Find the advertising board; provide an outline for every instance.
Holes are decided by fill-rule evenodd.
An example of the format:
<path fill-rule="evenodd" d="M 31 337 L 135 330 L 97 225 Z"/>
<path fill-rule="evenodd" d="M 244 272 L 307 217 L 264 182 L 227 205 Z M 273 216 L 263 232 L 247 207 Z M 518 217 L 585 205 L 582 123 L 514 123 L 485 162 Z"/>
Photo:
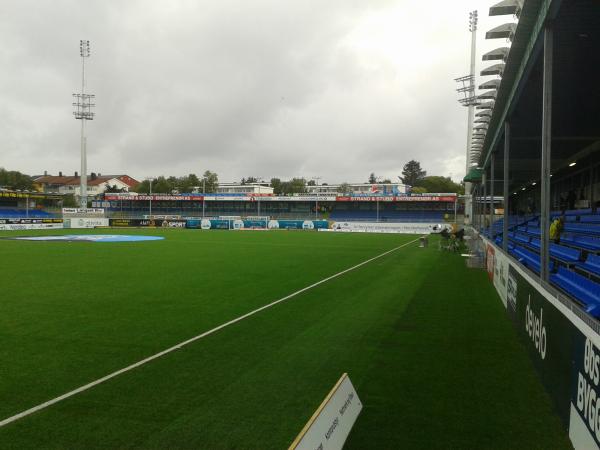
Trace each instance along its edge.
<path fill-rule="evenodd" d="M 64 218 L 64 228 L 81 229 L 101 227 L 109 227 L 109 218 L 96 218 L 88 217 L 84 218 L 78 217 L 80 218 Z"/>
<path fill-rule="evenodd" d="M 493 281 L 500 297 L 506 288 L 506 303 L 508 316 L 512 319 L 525 346 L 541 381 L 549 395 L 575 449 L 600 449 L 600 336 L 596 322 L 563 294 L 552 292 L 542 286 L 537 278 L 524 269 L 514 260 L 506 255 L 496 246 L 493 252 L 487 251 L 488 258 L 493 255 Z M 508 273 L 505 284 L 499 281 L 506 266 Z M 486 241 L 487 246 L 494 245 Z M 491 267 L 488 263 L 488 274 Z"/>
<path fill-rule="evenodd" d="M 386 233 L 420 234 L 427 234 L 441 231 L 442 228 L 449 227 L 451 226 L 447 224 L 417 223 L 397 223 L 375 222 L 334 222 L 331 227 L 331 230 L 343 232 L 363 232 Z"/>

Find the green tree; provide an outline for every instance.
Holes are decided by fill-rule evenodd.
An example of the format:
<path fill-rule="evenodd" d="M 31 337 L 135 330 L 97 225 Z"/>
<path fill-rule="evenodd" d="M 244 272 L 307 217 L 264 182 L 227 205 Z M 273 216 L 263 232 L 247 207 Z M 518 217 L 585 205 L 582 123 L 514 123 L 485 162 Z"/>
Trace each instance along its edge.
<path fill-rule="evenodd" d="M 214 172 L 209 171 L 211 170 L 206 170 L 203 175 L 202 179 L 200 180 L 204 182 L 204 192 L 209 193 L 215 193 L 217 189 L 218 185 L 218 175 Z"/>
<path fill-rule="evenodd" d="M 426 192 L 437 193 L 456 193 L 460 194 L 464 193 L 464 187 L 459 184 L 454 182 L 451 178 L 447 177 L 439 176 L 427 176 L 418 181 L 417 186 L 426 189 Z M 413 190 L 414 193 L 414 187 Z"/>
<path fill-rule="evenodd" d="M 270 180 L 270 184 L 273 189 L 274 189 L 274 193 L 275 195 L 279 195 L 282 194 L 282 184 L 281 179 L 277 178 L 273 178 Z"/>
<path fill-rule="evenodd" d="M 285 187 L 284 190 L 286 194 L 307 193 L 306 184 L 306 180 L 303 178 L 294 178 L 289 181 L 284 183 Z"/>
<path fill-rule="evenodd" d="M 338 190 L 339 193 L 346 194 L 350 193 L 350 186 L 348 183 L 344 182 L 339 185 Z"/>
<path fill-rule="evenodd" d="M 381 182 L 384 184 L 390 184 L 392 183 L 390 179 L 385 179 Z"/>
<path fill-rule="evenodd" d="M 377 178 L 374 172 L 373 172 L 369 175 L 368 182 L 369 183 L 373 184 L 377 183 Z"/>
<path fill-rule="evenodd" d="M 177 179 L 177 184 L 176 188 L 178 192 L 183 193 L 189 193 L 200 186 L 201 186 L 201 182 L 198 177 L 194 174 L 189 174 L 188 176 L 184 176 Z"/>
<path fill-rule="evenodd" d="M 171 194 L 174 188 L 174 184 L 172 179 L 173 177 L 169 177 L 169 180 L 163 176 L 160 176 L 152 181 L 152 193 Z"/>
<path fill-rule="evenodd" d="M 3 168 L 0 168 L 0 187 L 11 189 L 28 190 L 33 190 L 33 181 L 31 177 L 20 172 L 16 171 L 8 171 Z"/>
<path fill-rule="evenodd" d="M 428 192 L 426 188 L 417 186 L 418 187 L 413 187 L 411 188 L 411 192 L 415 194 L 420 194 Z"/>
<path fill-rule="evenodd" d="M 412 186 L 417 186 L 419 181 L 426 176 L 426 171 L 422 170 L 419 162 L 415 160 L 412 160 L 404 165 L 402 173 L 402 179 L 403 183 Z"/>
<path fill-rule="evenodd" d="M 147 194 L 150 192 L 150 185 L 149 180 L 144 180 L 134 187 L 133 191 L 138 193 Z"/>
<path fill-rule="evenodd" d="M 259 182 L 257 177 L 249 176 L 249 177 L 241 179 L 241 183 L 242 185 L 246 185 Z"/>
<path fill-rule="evenodd" d="M 126 192 L 126 188 L 119 188 L 115 185 L 110 186 L 107 182 L 106 184 L 106 188 L 104 192 L 107 193 L 117 193 Z"/>
<path fill-rule="evenodd" d="M 75 198 L 73 194 L 67 194 L 63 196 L 62 201 L 62 207 L 68 208 L 79 207 L 80 205 L 75 199 Z"/>

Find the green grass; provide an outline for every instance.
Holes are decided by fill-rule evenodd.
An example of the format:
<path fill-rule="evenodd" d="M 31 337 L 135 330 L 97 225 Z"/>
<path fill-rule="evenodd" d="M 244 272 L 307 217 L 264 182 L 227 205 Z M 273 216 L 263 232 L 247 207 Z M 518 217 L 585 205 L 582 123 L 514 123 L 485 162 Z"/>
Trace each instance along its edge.
<path fill-rule="evenodd" d="M 410 245 L 152 362 L 0 429 L 0 448 L 166 448 L 251 449 L 286 448 L 342 373 L 348 372 L 365 407 L 347 444 L 348 448 L 568 448 L 568 442 L 529 361 L 483 271 L 467 270 L 458 255 Z M 294 232 L 205 232 L 190 230 L 105 231 L 111 233 L 165 234 L 165 241 L 134 243 L 49 243 L 0 240 L 0 272 L 2 276 L 0 316 L 0 420 L 66 392 L 415 238 L 397 235 Z"/>

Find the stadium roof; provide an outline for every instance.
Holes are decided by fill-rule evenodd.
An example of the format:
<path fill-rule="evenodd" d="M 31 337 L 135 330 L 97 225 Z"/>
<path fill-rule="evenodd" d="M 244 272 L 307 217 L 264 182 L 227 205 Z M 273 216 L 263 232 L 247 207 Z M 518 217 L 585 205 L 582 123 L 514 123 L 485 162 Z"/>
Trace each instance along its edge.
<path fill-rule="evenodd" d="M 584 158 L 598 158 L 591 155 L 600 149 L 600 135 L 598 119 L 600 115 L 600 90 L 594 88 L 600 74 L 600 32 L 600 8 L 595 0 L 582 0 L 575 2 L 561 2 L 557 0 L 526 0 L 523 6 L 499 87 L 492 116 L 479 162 L 481 167 L 489 168 L 491 151 L 496 153 L 495 180 L 502 180 L 502 157 L 504 150 L 504 124 L 507 120 L 511 123 L 510 166 L 511 189 L 522 186 L 540 178 L 543 65 L 543 32 L 545 23 L 553 23 L 554 51 L 552 117 L 552 173 L 560 177 L 560 171 L 568 169 L 569 163 Z"/>

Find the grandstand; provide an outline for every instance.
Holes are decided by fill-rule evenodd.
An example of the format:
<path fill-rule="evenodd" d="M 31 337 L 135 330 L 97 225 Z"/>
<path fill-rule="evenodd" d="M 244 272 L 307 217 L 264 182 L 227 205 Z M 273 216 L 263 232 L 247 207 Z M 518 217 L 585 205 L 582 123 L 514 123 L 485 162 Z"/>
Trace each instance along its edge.
<path fill-rule="evenodd" d="M 0 192 L 0 219 L 48 219 L 58 217 L 58 213 L 63 196 L 59 194 L 46 194 L 38 192 L 20 191 L 2 189 Z"/>
<path fill-rule="evenodd" d="M 279 196 L 268 194 L 245 194 L 209 194 L 153 195 L 105 194 L 103 201 L 98 201 L 93 205 L 106 208 L 110 217 L 137 218 L 152 215 L 178 215 L 183 217 L 254 216 L 266 216 L 276 219 L 329 219 L 335 221 L 411 222 L 438 223 L 448 218 L 454 219 L 457 212 L 457 194 L 434 194 L 390 196 L 384 195 L 340 195 L 336 194 Z"/>
<path fill-rule="evenodd" d="M 491 8 L 490 15 L 510 15 L 518 18 L 518 26 L 510 23 L 490 31 L 486 38 L 506 37 L 513 42 L 498 65 L 500 78 L 493 88 L 495 101 L 477 106 L 489 118 L 476 131 L 477 145 L 473 147 L 472 168 L 464 180 L 474 183 L 473 226 L 483 238 L 488 258 L 488 271 L 511 317 L 517 322 L 536 368 L 550 395 L 575 448 L 600 448 L 599 429 L 580 400 L 584 387 L 595 389 L 597 380 L 588 385 L 589 376 L 583 356 L 600 348 L 600 138 L 600 89 L 596 86 L 600 72 L 600 7 L 592 0 L 548 1 L 527 0 L 523 2 L 505 1 Z M 551 222 L 562 213 L 566 217 L 560 241 L 551 241 L 549 233 Z M 495 215 L 491 199 L 501 192 L 505 206 L 500 215 Z M 491 88 L 485 82 L 481 88 Z"/>

